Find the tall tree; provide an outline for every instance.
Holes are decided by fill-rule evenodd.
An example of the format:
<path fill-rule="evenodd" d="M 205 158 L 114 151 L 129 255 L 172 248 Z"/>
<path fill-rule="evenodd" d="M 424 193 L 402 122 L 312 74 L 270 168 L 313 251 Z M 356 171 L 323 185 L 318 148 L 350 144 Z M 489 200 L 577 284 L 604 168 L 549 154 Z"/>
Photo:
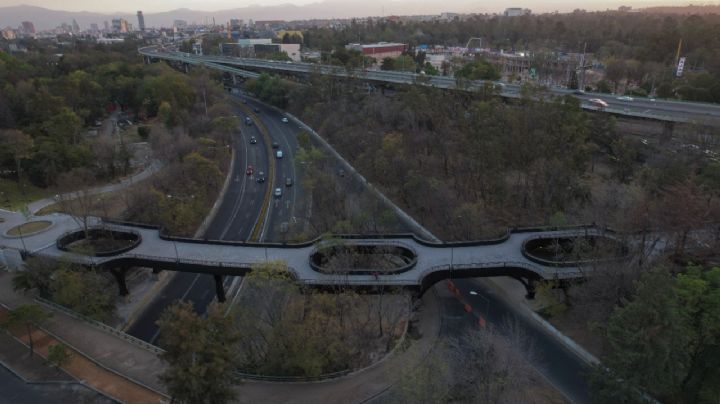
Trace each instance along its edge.
<path fill-rule="evenodd" d="M 681 388 L 691 366 L 691 359 L 689 349 L 693 341 L 687 314 L 683 308 L 677 292 L 674 288 L 674 280 L 666 269 L 660 268 L 646 274 L 641 278 L 634 299 L 623 307 L 617 308 L 608 321 L 604 332 L 610 350 L 604 359 L 604 365 L 611 369 L 608 375 L 603 368 L 596 371 L 593 383 L 603 399 L 612 401 L 619 400 L 626 400 L 642 391 L 646 391 L 661 398 L 673 398 Z"/>
<path fill-rule="evenodd" d="M 0 130 L 0 144 L 2 144 L 6 152 L 10 153 L 15 163 L 18 184 L 22 182 L 22 161 L 30 157 L 34 144 L 32 137 L 18 130 L 12 129 L 8 129 L 4 130 Z"/>
<path fill-rule="evenodd" d="M 53 315 L 47 312 L 37 305 L 32 304 L 30 305 L 22 305 L 15 309 L 10 311 L 9 315 L 5 322 L 1 324 L 5 329 L 17 327 L 22 327 L 25 329 L 28 341 L 31 356 L 34 352 L 34 345 L 33 332 L 35 328 L 39 327 L 48 319 Z"/>
<path fill-rule="evenodd" d="M 181 403 L 205 403 L 210 404 L 231 402 L 236 396 L 232 386 L 237 382 L 232 375 L 236 368 L 235 357 L 235 345 L 239 339 L 231 316 L 225 316 L 225 307 L 215 304 L 211 305 L 206 316 L 201 316 L 194 312 L 190 302 L 179 302 L 167 309 L 158 322 L 160 329 L 160 343 L 165 351 L 160 357 L 170 365 L 160 378 L 167 387 L 174 401 Z"/>

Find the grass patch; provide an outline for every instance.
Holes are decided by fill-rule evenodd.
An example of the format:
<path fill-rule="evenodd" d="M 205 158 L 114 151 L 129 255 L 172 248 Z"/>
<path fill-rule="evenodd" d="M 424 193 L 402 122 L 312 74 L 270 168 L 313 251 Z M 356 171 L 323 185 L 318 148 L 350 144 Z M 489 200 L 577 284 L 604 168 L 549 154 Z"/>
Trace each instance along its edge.
<path fill-rule="evenodd" d="M 42 216 L 51 214 L 56 213 L 62 213 L 62 210 L 59 204 L 55 203 L 52 204 L 47 206 L 39 210 L 34 214 L 37 216 Z"/>
<path fill-rule="evenodd" d="M 33 221 L 14 227 L 6 233 L 11 236 L 16 236 L 25 235 L 37 232 L 45 229 L 51 226 L 53 222 L 47 221 Z"/>
<path fill-rule="evenodd" d="M 27 183 L 20 187 L 17 182 L 9 179 L 0 178 L 0 208 L 17 211 L 29 203 L 41 199 L 54 195 L 52 190 L 36 187 Z"/>

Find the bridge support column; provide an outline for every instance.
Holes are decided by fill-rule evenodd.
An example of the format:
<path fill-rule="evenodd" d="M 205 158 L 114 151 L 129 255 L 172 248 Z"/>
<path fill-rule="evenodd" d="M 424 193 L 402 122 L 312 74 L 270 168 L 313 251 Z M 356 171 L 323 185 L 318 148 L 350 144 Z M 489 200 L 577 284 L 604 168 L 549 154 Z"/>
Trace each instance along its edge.
<path fill-rule="evenodd" d="M 129 296 L 129 291 L 127 287 L 126 278 L 127 268 L 111 268 L 110 271 L 114 277 L 118 285 L 119 295 L 122 296 Z"/>
<path fill-rule="evenodd" d="M 186 62 L 184 65 L 184 70 L 187 75 L 189 72 L 189 66 Z"/>
<path fill-rule="evenodd" d="M 661 138 L 661 143 L 665 143 L 671 140 L 675 124 L 675 122 L 669 121 L 663 123 L 663 130 Z"/>
<path fill-rule="evenodd" d="M 237 84 L 237 76 L 234 74 L 230 75 L 232 76 L 232 81 L 234 86 L 238 85 Z"/>
<path fill-rule="evenodd" d="M 533 279 L 528 279 L 527 283 L 525 283 L 526 292 L 527 292 L 525 296 L 527 300 L 532 300 L 535 298 L 536 290 L 535 280 Z"/>
<path fill-rule="evenodd" d="M 223 283 L 223 277 L 220 275 L 213 275 L 214 277 L 216 289 L 217 298 L 220 303 L 224 303 L 226 300 L 226 296 Z"/>

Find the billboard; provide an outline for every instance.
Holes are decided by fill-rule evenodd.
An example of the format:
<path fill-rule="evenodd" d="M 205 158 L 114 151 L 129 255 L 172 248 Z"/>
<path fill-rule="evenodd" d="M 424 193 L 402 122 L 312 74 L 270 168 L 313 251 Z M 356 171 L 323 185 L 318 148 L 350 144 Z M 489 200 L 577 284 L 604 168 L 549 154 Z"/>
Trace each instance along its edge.
<path fill-rule="evenodd" d="M 679 77 L 681 77 L 683 73 L 685 61 L 686 59 L 685 57 L 681 57 L 678 61 L 676 76 Z"/>

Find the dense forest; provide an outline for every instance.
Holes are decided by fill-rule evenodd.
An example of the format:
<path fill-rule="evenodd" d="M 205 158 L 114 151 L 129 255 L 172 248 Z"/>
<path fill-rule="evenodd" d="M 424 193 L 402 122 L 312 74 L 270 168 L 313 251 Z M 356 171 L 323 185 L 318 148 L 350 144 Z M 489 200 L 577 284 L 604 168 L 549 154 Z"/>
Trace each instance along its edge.
<path fill-rule="evenodd" d="M 572 334 L 592 335 L 584 339 L 612 370 L 598 366 L 591 377 L 596 394 L 604 402 L 640 402 L 642 390 L 668 402 L 712 402 L 717 395 L 718 373 L 711 370 L 718 359 L 717 309 L 719 288 L 716 252 L 720 217 L 720 163 L 703 149 L 713 147 L 655 138 L 647 139 L 626 133 L 610 115 L 585 113 L 573 97 L 550 97 L 540 88 L 526 88 L 526 98 L 508 104 L 491 92 L 471 94 L 410 86 L 383 92 L 359 91 L 354 83 L 314 76 L 310 86 L 293 85 L 266 76 L 248 85 L 260 97 L 290 109 L 315 128 L 370 181 L 442 240 L 466 240 L 498 237 L 508 226 L 594 224 L 641 235 L 650 244 L 666 239 L 675 247 L 665 255 L 648 258 L 638 249 L 639 261 L 595 265 L 594 276 L 579 284 L 547 284 L 539 295 L 548 302 L 544 314 Z M 714 128 L 688 126 L 683 130 L 712 137 L 718 135 Z"/>
<path fill-rule="evenodd" d="M 222 183 L 222 173 L 228 166 L 230 134 L 238 125 L 222 87 L 208 71 L 196 70 L 190 75 L 181 74 L 164 64 L 144 65 L 137 53 L 138 42 L 131 41 L 117 45 L 92 45 L 79 41 L 66 48 L 49 42 L 29 41 L 27 53 L 16 55 L 0 53 L 0 142 L 5 146 L 0 151 L 0 180 L 3 186 L 3 205 L 19 210 L 29 200 L 54 191 L 65 192 L 111 181 L 143 167 L 153 159 L 166 166 L 153 180 L 150 188 L 131 190 L 124 194 L 121 212 L 108 206 L 90 206 L 75 215 L 122 216 L 129 219 L 161 224 L 178 233 L 193 234 Z M 134 155 L 134 150 L 150 148 L 147 158 Z M 113 121 L 126 123 L 125 129 L 113 128 Z M 173 198 L 173 194 L 198 195 L 191 198 Z M 112 200 L 100 199 L 103 204 L 112 204 Z"/>

